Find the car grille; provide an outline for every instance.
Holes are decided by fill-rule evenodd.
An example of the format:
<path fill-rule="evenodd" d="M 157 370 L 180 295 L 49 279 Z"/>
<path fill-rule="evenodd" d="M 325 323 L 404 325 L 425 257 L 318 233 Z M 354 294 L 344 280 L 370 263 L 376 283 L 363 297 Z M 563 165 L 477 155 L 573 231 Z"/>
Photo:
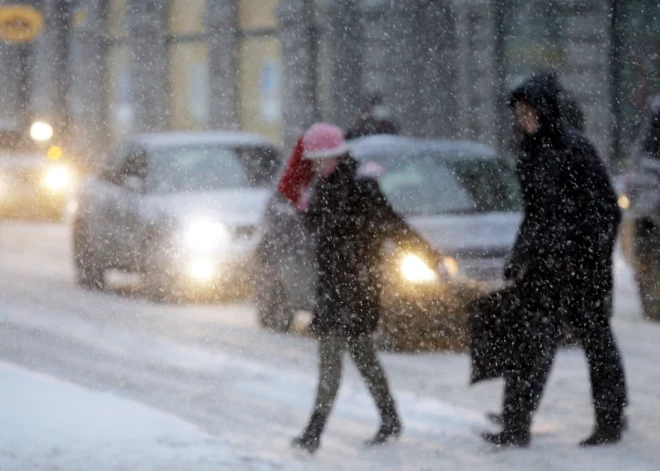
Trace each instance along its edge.
<path fill-rule="evenodd" d="M 504 258 L 458 258 L 459 264 L 463 275 L 471 279 L 478 281 L 498 281 L 502 279 L 505 260 Z"/>

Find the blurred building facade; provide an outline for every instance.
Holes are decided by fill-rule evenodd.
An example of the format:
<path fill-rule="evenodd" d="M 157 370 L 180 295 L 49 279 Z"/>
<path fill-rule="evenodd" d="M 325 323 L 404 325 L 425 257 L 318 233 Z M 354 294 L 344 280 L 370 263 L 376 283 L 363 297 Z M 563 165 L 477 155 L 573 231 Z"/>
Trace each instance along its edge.
<path fill-rule="evenodd" d="M 365 98 L 375 92 L 383 95 L 405 135 L 462 137 L 493 143 L 504 141 L 508 113 L 503 106 L 503 95 L 520 80 L 538 68 L 554 68 L 585 109 L 588 132 L 606 156 L 634 135 L 635 123 L 649 96 L 660 92 L 660 3 L 656 0 L 85 0 L 31 0 L 46 16 L 46 29 L 30 46 L 0 43 L 0 79 L 9 85 L 0 93 L 5 111 L 19 105 L 25 114 L 65 122 L 75 140 L 88 149 L 100 148 L 127 133 L 170 129 L 183 130 L 231 128 L 258 132 L 288 145 L 310 123 L 321 118 L 348 127 L 357 116 Z M 13 64 L 23 63 L 28 78 L 21 78 Z"/>

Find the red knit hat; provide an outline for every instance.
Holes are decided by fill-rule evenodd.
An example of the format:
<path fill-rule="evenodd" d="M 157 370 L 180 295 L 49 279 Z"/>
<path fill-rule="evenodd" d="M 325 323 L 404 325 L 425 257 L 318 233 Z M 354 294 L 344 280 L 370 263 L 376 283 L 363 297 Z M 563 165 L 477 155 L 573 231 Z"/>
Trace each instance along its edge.
<path fill-rule="evenodd" d="M 310 127 L 303 137 L 304 159 L 316 160 L 343 156 L 348 150 L 344 140 L 344 132 L 338 127 L 334 125 L 326 123 L 316 123 Z"/>

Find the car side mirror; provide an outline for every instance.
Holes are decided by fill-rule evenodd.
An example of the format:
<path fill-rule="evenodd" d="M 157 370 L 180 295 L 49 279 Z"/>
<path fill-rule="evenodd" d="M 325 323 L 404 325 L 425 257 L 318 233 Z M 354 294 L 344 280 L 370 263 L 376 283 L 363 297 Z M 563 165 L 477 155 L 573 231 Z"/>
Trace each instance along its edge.
<path fill-rule="evenodd" d="M 126 175 L 123 179 L 123 187 L 132 192 L 139 193 L 143 193 L 145 188 L 144 180 L 136 175 Z"/>

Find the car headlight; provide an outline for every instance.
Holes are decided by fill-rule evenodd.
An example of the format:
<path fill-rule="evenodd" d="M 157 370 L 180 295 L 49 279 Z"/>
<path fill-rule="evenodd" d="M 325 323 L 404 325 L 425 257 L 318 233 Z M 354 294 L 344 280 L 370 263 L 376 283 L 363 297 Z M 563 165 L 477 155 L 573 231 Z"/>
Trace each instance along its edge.
<path fill-rule="evenodd" d="M 406 254 L 400 262 L 400 270 L 405 280 L 406 280 L 412 283 L 432 283 L 438 281 L 439 276 L 437 272 L 431 268 L 419 256 L 412 254 Z"/>
<path fill-rule="evenodd" d="M 189 223 L 184 230 L 183 237 L 183 242 L 187 249 L 198 251 L 213 251 L 227 245 L 230 241 L 231 235 L 227 227 L 220 223 L 206 220 L 197 220 Z"/>
<path fill-rule="evenodd" d="M 460 272 L 460 268 L 457 260 L 452 257 L 443 257 L 437 270 L 435 270 L 419 257 L 413 254 L 407 254 L 401 260 L 399 268 L 404 279 L 410 283 L 417 284 L 424 284 L 435 283 L 439 281 L 441 274 L 448 278 L 454 278 L 458 276 Z"/>
<path fill-rule="evenodd" d="M 625 195 L 620 195 L 617 202 L 619 207 L 624 210 L 628 210 L 630 208 L 631 204 L 629 197 Z"/>
<path fill-rule="evenodd" d="M 448 277 L 453 278 L 457 277 L 460 273 L 460 267 L 458 261 L 452 257 L 447 256 L 442 259 L 440 266 L 441 268 Z"/>
<path fill-rule="evenodd" d="M 44 142 L 51 139 L 54 133 L 53 128 L 50 124 L 42 121 L 35 121 L 31 126 L 30 131 L 30 135 L 34 141 Z"/>
<path fill-rule="evenodd" d="M 211 280 L 216 273 L 216 265 L 214 261 L 210 259 L 206 258 L 202 258 L 191 261 L 188 266 L 188 275 L 192 278 L 199 281 L 207 281 Z"/>
<path fill-rule="evenodd" d="M 67 188 L 71 182 L 71 177 L 70 170 L 65 166 L 55 166 L 49 168 L 44 175 L 42 182 L 43 186 L 52 191 L 61 191 Z"/>

